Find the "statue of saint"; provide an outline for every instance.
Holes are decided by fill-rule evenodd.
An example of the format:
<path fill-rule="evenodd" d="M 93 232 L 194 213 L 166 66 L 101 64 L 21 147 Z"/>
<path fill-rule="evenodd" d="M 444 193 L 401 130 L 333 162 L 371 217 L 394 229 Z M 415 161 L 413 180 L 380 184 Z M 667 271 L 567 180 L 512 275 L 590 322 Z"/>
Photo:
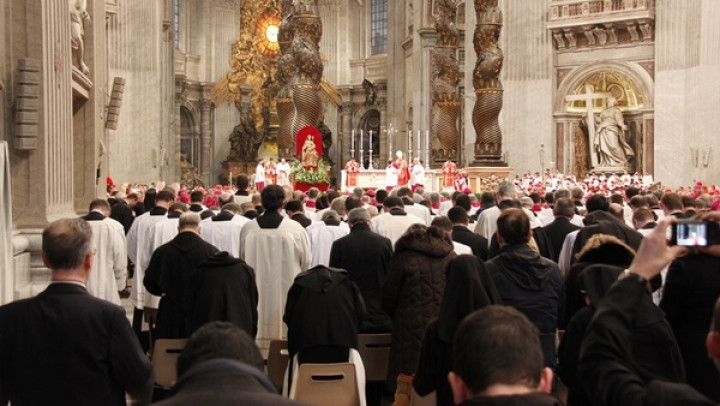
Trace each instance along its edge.
<path fill-rule="evenodd" d="M 76 65 L 84 75 L 90 72 L 89 68 L 84 61 L 84 24 L 85 20 L 90 20 L 90 14 L 86 11 L 87 5 L 86 0 L 69 0 L 70 5 L 71 27 L 71 47 L 73 55 L 76 59 Z"/>
<path fill-rule="evenodd" d="M 301 157 L 301 162 L 304 167 L 317 167 L 319 157 L 317 153 L 316 145 L 314 141 L 312 136 L 308 136 L 305 141 L 302 148 Z"/>
<path fill-rule="evenodd" d="M 593 152 L 598 153 L 598 166 L 608 168 L 624 168 L 628 166 L 630 158 L 636 155 L 625 139 L 624 132 L 627 128 L 624 122 L 622 113 L 615 105 L 615 99 L 611 98 L 608 101 L 608 107 L 601 112 L 599 116 L 594 116 L 596 127 L 593 139 Z"/>

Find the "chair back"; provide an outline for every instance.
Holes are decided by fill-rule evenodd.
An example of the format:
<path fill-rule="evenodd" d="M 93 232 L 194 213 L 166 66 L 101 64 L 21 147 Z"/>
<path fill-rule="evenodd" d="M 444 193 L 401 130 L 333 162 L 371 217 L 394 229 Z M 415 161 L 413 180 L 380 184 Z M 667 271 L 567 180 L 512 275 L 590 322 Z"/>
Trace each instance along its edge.
<path fill-rule="evenodd" d="M 289 360 L 288 345 L 287 340 L 272 340 L 270 343 L 267 361 L 267 375 L 272 383 L 275 385 L 279 392 L 282 392 L 284 384 L 284 374 L 288 364 Z"/>
<path fill-rule="evenodd" d="M 177 380 L 177 360 L 180 354 L 187 343 L 187 339 L 157 339 L 155 342 L 151 360 L 152 364 L 154 381 L 156 385 L 166 389 L 172 388 L 175 384 Z"/>
<path fill-rule="evenodd" d="M 293 399 L 308 404 L 318 406 L 360 406 L 360 396 L 356 378 L 355 365 L 350 363 L 339 363 L 335 364 L 301 364 L 298 369 L 297 385 Z"/>
<path fill-rule="evenodd" d="M 358 334 L 358 351 L 363 361 L 367 382 L 385 382 L 387 377 L 391 340 L 391 333 L 382 333 L 380 334 Z"/>

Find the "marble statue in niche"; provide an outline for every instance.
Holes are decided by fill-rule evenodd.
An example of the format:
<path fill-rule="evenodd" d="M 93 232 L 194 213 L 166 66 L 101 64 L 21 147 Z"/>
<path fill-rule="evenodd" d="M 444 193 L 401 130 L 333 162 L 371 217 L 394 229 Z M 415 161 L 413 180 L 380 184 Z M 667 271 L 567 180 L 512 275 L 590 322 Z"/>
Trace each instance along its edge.
<path fill-rule="evenodd" d="M 90 71 L 84 60 L 84 45 L 85 33 L 84 29 L 85 21 L 90 21 L 90 16 L 87 10 L 87 4 L 86 0 L 69 0 L 71 23 L 71 42 L 73 65 L 77 67 L 83 74 L 88 74 Z"/>

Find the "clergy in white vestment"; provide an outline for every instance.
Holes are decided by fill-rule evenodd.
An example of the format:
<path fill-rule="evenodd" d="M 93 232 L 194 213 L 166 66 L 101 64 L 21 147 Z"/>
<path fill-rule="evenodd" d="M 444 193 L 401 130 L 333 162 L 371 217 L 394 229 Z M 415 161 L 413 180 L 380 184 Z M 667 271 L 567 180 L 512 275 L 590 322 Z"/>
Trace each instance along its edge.
<path fill-rule="evenodd" d="M 187 205 L 181 202 L 177 202 L 172 204 L 168 210 L 167 216 L 165 219 L 158 222 L 154 226 L 154 235 L 152 247 L 152 253 L 157 248 L 175 238 L 178 234 L 179 217 L 189 210 Z"/>
<path fill-rule="evenodd" d="M 388 192 L 395 188 L 398 184 L 398 179 L 399 169 L 395 167 L 390 160 L 386 169 L 386 176 L 385 187 Z"/>
<path fill-rule="evenodd" d="M 312 257 L 311 268 L 320 265 L 329 267 L 330 253 L 334 241 L 349 234 L 349 227 L 345 227 L 341 226 L 342 222 L 339 215 L 333 210 L 327 210 L 322 217 L 321 226 L 313 227 L 306 229 L 309 233 L 311 246 Z"/>
<path fill-rule="evenodd" d="M 134 221 L 127 235 L 127 242 L 128 256 L 135 265 L 134 282 L 131 291 L 130 300 L 136 310 L 134 316 L 133 325 L 137 333 L 140 320 L 135 318 L 142 318 L 142 312 L 145 307 L 154 309 L 158 308 L 160 298 L 147 293 L 142 282 L 144 278 L 145 270 L 149 264 L 155 245 L 154 237 L 155 225 L 159 222 L 166 219 L 168 209 L 174 200 L 174 195 L 165 189 L 157 193 L 155 207 L 149 211 L 137 217 Z"/>
<path fill-rule="evenodd" d="M 418 158 L 414 158 L 411 177 L 412 177 L 412 190 L 414 191 L 420 188 L 424 187 L 425 177 L 425 169 L 423 165 Z"/>
<path fill-rule="evenodd" d="M 204 240 L 213 245 L 221 251 L 226 251 L 235 258 L 239 258 L 240 252 L 240 236 L 243 226 L 251 220 L 246 217 L 242 216 L 243 210 L 241 206 L 234 203 L 229 203 L 223 206 L 219 214 L 205 220 L 201 223 L 202 229 L 201 235 Z"/>
<path fill-rule="evenodd" d="M 286 327 L 282 320 L 287 293 L 294 281 L 295 276 L 309 268 L 311 261 L 310 241 L 307 232 L 298 222 L 282 216 L 281 212 L 285 196 L 283 188 L 277 185 L 269 185 L 261 193 L 262 205 L 265 210 L 264 214 L 243 226 L 240 237 L 240 258 L 255 269 L 259 294 L 258 313 L 258 327 L 257 340 L 260 348 L 268 348 L 270 340 L 286 338 Z"/>
<path fill-rule="evenodd" d="M 384 213 L 374 217 L 371 221 L 371 230 L 391 240 L 393 247 L 396 241 L 406 232 L 408 228 L 414 224 L 426 225 L 424 220 L 405 211 L 403 202 L 401 198 L 394 196 L 390 196 L 384 199 L 383 204 Z"/>
<path fill-rule="evenodd" d="M 408 187 L 400 187 L 397 192 L 397 196 L 403 199 L 404 209 L 407 213 L 415 216 L 423 220 L 425 225 L 429 226 L 432 220 L 432 215 L 430 211 L 426 206 L 419 204 L 414 203 L 414 194 L 412 190 Z"/>
<path fill-rule="evenodd" d="M 122 224 L 109 217 L 110 211 L 109 203 L 103 199 L 96 199 L 91 202 L 89 209 L 89 214 L 83 217 L 89 224 L 92 229 L 92 245 L 95 253 L 91 271 L 86 284 L 88 292 L 92 295 L 119 305 L 120 301 L 119 291 L 125 287 L 125 280 L 127 272 L 127 255 L 125 234 Z"/>

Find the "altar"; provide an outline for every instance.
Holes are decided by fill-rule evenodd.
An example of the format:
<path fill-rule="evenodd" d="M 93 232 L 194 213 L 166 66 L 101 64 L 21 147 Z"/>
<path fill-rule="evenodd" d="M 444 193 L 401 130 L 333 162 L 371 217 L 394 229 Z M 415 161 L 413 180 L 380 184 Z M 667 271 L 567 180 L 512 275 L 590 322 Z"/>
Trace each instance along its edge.
<path fill-rule="evenodd" d="M 369 170 L 361 169 L 358 173 L 358 181 L 357 186 L 367 190 L 368 189 L 377 189 L 386 187 L 386 171 L 383 169 L 377 169 Z M 426 170 L 425 175 L 425 181 L 424 186 L 426 191 L 440 191 L 440 182 L 442 178 L 442 173 L 438 170 Z M 341 170 L 341 189 L 343 192 L 351 190 L 346 186 L 347 174 L 347 170 Z"/>

